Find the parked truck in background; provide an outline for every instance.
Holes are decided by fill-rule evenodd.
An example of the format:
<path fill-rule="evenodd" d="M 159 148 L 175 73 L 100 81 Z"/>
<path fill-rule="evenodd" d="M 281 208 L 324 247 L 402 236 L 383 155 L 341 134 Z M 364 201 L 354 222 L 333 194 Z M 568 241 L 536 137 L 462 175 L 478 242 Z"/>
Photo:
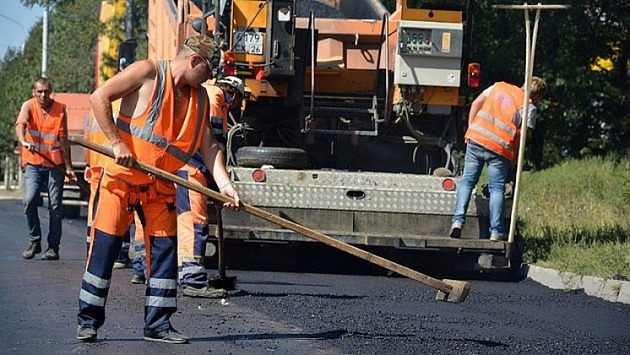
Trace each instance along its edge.
<path fill-rule="evenodd" d="M 397 0 L 395 12 L 389 13 L 379 0 L 262 0 L 192 1 L 150 0 L 148 42 L 150 59 L 172 58 L 185 38 L 207 30 L 224 49 L 219 75 L 236 75 L 244 80 L 249 95 L 242 111 L 231 116 L 226 153 L 231 175 L 243 200 L 250 204 L 322 232 L 341 241 L 374 251 L 411 250 L 455 253 L 462 256 L 473 255 L 483 267 L 508 267 L 519 262 L 519 252 L 514 243 L 489 241 L 487 199 L 479 190 L 474 193 L 468 212 L 467 223 L 460 239 L 449 238 L 448 233 L 461 173 L 459 147 L 463 147 L 464 96 L 467 83 L 477 84 L 478 65 L 469 62 L 473 21 L 473 1 L 427 1 Z M 310 239 L 247 214 L 225 211 L 223 222 L 225 238 L 232 243 L 302 243 Z"/>

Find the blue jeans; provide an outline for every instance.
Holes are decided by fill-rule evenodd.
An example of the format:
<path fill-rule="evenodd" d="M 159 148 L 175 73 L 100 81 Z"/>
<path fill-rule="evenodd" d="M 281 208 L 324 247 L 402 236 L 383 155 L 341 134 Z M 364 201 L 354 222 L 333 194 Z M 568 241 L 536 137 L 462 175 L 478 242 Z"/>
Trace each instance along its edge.
<path fill-rule="evenodd" d="M 62 230 L 62 202 L 64 179 L 64 173 L 54 168 L 45 167 L 40 165 L 35 165 L 27 164 L 25 168 L 24 175 L 23 208 L 26 215 L 29 236 L 29 240 L 33 242 L 41 240 L 41 230 L 40 221 L 38 213 L 38 205 L 40 193 L 46 185 L 47 186 L 49 199 L 48 204 L 49 213 L 48 248 L 58 250 L 60 242 Z"/>
<path fill-rule="evenodd" d="M 487 164 L 488 168 L 488 186 L 490 194 L 489 208 L 490 218 L 490 234 L 503 235 L 503 217 L 505 194 L 505 185 L 510 169 L 511 164 L 509 160 L 469 140 L 466 151 L 464 170 L 460 185 L 457 190 L 456 204 L 452 221 L 458 223 L 465 224 L 466 220 L 466 214 L 470 200 L 472 191 L 477 184 L 484 165 Z"/>

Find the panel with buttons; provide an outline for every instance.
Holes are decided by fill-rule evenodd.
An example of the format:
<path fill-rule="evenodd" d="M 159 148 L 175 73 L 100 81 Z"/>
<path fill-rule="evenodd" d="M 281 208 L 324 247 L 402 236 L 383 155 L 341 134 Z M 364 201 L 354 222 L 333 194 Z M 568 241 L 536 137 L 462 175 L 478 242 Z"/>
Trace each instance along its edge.
<path fill-rule="evenodd" d="M 398 21 L 397 42 L 394 73 L 394 83 L 401 85 L 438 86 L 447 87 L 459 87 L 460 83 L 463 36 L 463 27 L 461 23 L 434 22 L 424 21 Z"/>
<path fill-rule="evenodd" d="M 403 28 L 401 31 L 401 36 L 399 39 L 399 48 L 401 53 L 410 54 L 427 54 L 431 53 L 432 47 L 431 34 L 431 30 L 427 30 L 408 28 Z"/>

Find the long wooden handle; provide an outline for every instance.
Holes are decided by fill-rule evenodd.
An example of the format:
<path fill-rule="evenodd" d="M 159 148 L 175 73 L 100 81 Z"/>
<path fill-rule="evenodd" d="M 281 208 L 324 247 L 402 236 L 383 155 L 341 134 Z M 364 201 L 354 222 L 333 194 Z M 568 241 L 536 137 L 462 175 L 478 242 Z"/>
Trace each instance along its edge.
<path fill-rule="evenodd" d="M 226 275 L 225 266 L 224 242 L 223 223 L 223 216 L 221 208 L 215 206 L 216 210 L 217 228 L 217 243 L 218 265 L 219 279 L 225 279 Z"/>
<path fill-rule="evenodd" d="M 296 223 L 280 217 L 266 211 L 245 203 L 241 202 L 239 208 L 244 211 L 270 222 L 298 233 L 377 265 L 422 283 L 433 288 L 444 292 L 448 294 L 453 290 L 452 286 L 434 278 L 428 276 L 406 267 L 335 239 Z M 178 184 L 192 190 L 205 195 L 215 201 L 235 203 L 233 199 L 200 185 L 191 182 L 176 175 L 139 161 L 134 161 L 133 168 L 143 173 L 154 176 L 165 181 Z M 72 136 L 71 140 L 76 143 L 102 154 L 114 158 L 114 154 L 110 149 L 97 145 L 82 138 Z"/>

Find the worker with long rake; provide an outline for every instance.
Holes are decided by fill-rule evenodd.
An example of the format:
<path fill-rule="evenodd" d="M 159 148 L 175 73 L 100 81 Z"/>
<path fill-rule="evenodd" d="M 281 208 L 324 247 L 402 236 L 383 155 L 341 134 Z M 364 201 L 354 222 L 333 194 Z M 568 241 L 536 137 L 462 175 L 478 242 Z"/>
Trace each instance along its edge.
<path fill-rule="evenodd" d="M 114 151 L 114 161 L 106 164 L 100 179 L 92 229 L 92 243 L 79 297 L 79 305 L 77 339 L 84 341 L 96 341 L 98 329 L 103 325 L 105 318 L 105 307 L 112 275 L 112 267 L 122 245 L 122 236 L 133 220 L 134 210 L 145 219 L 145 242 L 147 253 L 147 288 L 145 302 L 144 340 L 178 344 L 188 343 L 188 338 L 174 329 L 169 319 L 176 312 L 177 274 L 175 186 L 130 168 L 136 160 L 174 173 L 188 161 L 194 152 L 201 148 L 203 160 L 219 186 L 223 186 L 220 193 L 234 200 L 225 206 L 232 209 L 239 204 L 239 197 L 227 173 L 223 160 L 211 155 L 209 147 L 214 139 L 205 125 L 209 103 L 201 84 L 211 78 L 216 47 L 212 39 L 204 36 L 196 36 L 186 39 L 175 58 L 169 61 L 139 60 L 109 80 L 93 93 L 90 100 L 95 117 Z M 119 115 L 115 121 L 112 114 L 111 102 L 122 97 Z"/>

